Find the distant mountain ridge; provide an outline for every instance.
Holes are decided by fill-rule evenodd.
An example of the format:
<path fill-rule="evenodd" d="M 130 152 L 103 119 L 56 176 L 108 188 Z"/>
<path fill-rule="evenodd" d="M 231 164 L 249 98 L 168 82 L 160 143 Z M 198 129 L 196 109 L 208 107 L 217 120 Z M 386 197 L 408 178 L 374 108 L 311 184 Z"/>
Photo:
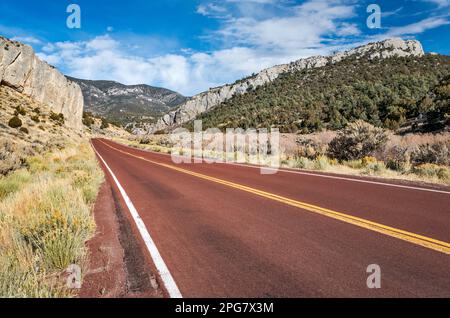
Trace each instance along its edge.
<path fill-rule="evenodd" d="M 79 84 L 83 93 L 85 105 L 85 111 L 104 117 L 111 121 L 127 126 L 139 127 L 144 123 L 152 123 L 157 118 L 163 114 L 174 109 L 179 105 L 186 101 L 186 97 L 176 92 L 164 88 L 154 87 L 145 84 L 137 85 L 125 85 L 114 81 L 94 80 L 86 80 L 68 77 L 71 80 Z"/>

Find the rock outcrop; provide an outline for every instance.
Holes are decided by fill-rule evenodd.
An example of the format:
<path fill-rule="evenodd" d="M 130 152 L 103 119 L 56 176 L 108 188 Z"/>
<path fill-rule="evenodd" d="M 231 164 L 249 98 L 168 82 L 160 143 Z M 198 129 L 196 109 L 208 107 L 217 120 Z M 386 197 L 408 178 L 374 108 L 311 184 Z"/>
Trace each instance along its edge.
<path fill-rule="evenodd" d="M 6 85 L 21 93 L 49 106 L 52 111 L 64 114 L 66 126 L 76 129 L 82 129 L 82 116 L 84 104 L 82 92 L 78 84 L 68 80 L 56 69 L 38 58 L 31 47 L 27 45 L 0 37 L 0 85 Z"/>
<path fill-rule="evenodd" d="M 417 41 L 405 41 L 401 39 L 390 39 L 380 42 L 367 44 L 345 52 L 341 52 L 329 57 L 317 56 L 298 60 L 289 64 L 279 65 L 266 69 L 251 77 L 239 81 L 230 85 L 225 85 L 194 96 L 176 110 L 168 113 L 159 119 L 157 123 L 149 127 L 147 133 L 153 133 L 157 131 L 170 129 L 181 125 L 195 118 L 200 114 L 208 111 L 220 104 L 230 99 L 236 94 L 243 94 L 249 90 L 273 81 L 281 74 L 287 72 L 293 72 L 305 69 L 322 67 L 329 64 L 334 64 L 349 58 L 367 58 L 371 59 L 380 58 L 387 58 L 397 56 L 422 56 L 424 53 L 421 43 Z M 142 129 L 136 133 L 143 133 Z"/>

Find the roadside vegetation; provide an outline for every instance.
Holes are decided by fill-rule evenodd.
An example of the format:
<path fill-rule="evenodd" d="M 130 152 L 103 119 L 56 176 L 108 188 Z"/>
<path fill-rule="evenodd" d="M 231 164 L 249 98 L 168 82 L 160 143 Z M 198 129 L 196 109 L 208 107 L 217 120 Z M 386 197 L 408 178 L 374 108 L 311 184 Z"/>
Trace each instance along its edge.
<path fill-rule="evenodd" d="M 316 134 L 302 135 L 285 139 L 282 143 L 283 152 L 282 157 L 283 166 L 309 170 L 319 170 L 328 172 L 379 177 L 444 184 L 450 185 L 450 135 L 447 131 L 439 134 L 410 134 L 401 136 L 371 125 L 362 121 L 356 121 L 337 133 L 328 131 Z"/>
<path fill-rule="evenodd" d="M 91 238 L 95 230 L 95 223 L 91 212 L 103 175 L 90 146 L 87 142 L 60 145 L 52 151 L 41 154 L 17 153 L 24 149 L 9 144 L 6 140 L 1 140 L 2 147 L 11 150 L 9 160 L 13 165 L 1 172 L 5 175 L 0 177 L 0 297 L 72 297 L 77 291 L 68 289 L 66 285 L 67 274 L 66 269 L 71 265 L 78 265 L 83 269 L 86 265 L 88 253 L 84 243 Z"/>
<path fill-rule="evenodd" d="M 280 142 L 280 159 L 282 167 L 306 170 L 313 170 L 333 173 L 423 182 L 450 185 L 450 132 L 396 135 L 391 131 L 376 127 L 363 121 L 359 120 L 348 124 L 345 128 L 338 131 L 325 131 L 308 135 L 296 134 L 282 134 Z M 170 154 L 174 145 L 167 135 L 150 135 L 148 136 L 130 136 L 130 138 L 114 138 L 115 141 L 135 148 Z M 207 152 L 207 157 L 222 158 L 231 154 Z M 248 163 L 252 162 L 251 157 L 246 153 L 246 159 Z M 196 155 L 201 156 L 200 152 Z"/>

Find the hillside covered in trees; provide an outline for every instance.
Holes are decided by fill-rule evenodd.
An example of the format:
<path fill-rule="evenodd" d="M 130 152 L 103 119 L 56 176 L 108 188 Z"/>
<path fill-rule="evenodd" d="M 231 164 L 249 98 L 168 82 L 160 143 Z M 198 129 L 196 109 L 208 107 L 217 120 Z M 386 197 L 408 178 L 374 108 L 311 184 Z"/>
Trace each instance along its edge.
<path fill-rule="evenodd" d="M 293 132 L 310 133 L 325 129 L 337 130 L 345 127 L 347 123 L 360 119 L 377 126 L 396 130 L 407 124 L 414 126 L 430 117 L 429 122 L 424 127 L 442 128 L 449 116 L 449 94 L 450 56 L 434 55 L 426 55 L 422 57 L 396 57 L 375 60 L 350 58 L 333 65 L 284 74 L 273 82 L 249 91 L 245 94 L 237 96 L 196 118 L 203 121 L 203 128 L 217 127 L 222 128 L 255 128 L 278 127 L 283 132 Z M 192 128 L 193 122 L 184 125 L 188 128 Z"/>

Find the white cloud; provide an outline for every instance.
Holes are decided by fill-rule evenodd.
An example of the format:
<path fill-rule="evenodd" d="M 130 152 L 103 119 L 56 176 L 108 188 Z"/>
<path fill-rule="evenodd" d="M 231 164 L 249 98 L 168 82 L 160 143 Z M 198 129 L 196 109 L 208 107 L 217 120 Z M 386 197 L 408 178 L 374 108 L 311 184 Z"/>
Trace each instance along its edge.
<path fill-rule="evenodd" d="M 288 62 L 311 55 L 328 53 L 332 48 L 327 48 L 322 42 L 325 35 L 341 33 L 346 36 L 359 34 L 356 25 L 341 22 L 341 20 L 354 15 L 353 6 L 341 5 L 339 1 L 312 0 L 300 6 L 289 7 L 289 13 L 281 17 L 271 17 L 263 19 L 242 17 L 236 18 L 230 17 L 222 21 L 221 29 L 213 33 L 211 37 L 220 37 L 223 41 L 217 50 L 209 52 L 197 52 L 187 49 L 178 50 L 179 53 L 163 54 L 152 56 L 147 53 L 133 51 L 127 44 L 127 39 L 120 41 L 109 35 L 99 36 L 85 42 L 60 42 L 43 46 L 39 56 L 57 66 L 72 76 L 89 79 L 107 79 L 114 80 L 127 84 L 143 83 L 165 87 L 179 91 L 187 95 L 193 95 L 209 88 L 227 83 L 274 65 Z M 202 14 L 229 14 L 221 7 L 210 6 L 198 8 Z M 269 3 L 276 2 L 271 0 L 254 0 L 250 2 Z"/>
<path fill-rule="evenodd" d="M 131 41 L 133 35 L 128 35 L 121 40 L 111 35 L 98 36 L 87 41 L 51 43 L 42 47 L 38 55 L 71 76 L 88 79 L 103 79 L 114 80 L 127 84 L 146 84 L 164 87 L 178 91 L 186 95 L 193 95 L 212 87 L 225 84 L 271 66 L 314 55 L 323 55 L 372 40 L 396 36 L 411 36 L 449 23 L 446 17 L 429 18 L 409 25 L 384 29 L 383 34 L 369 37 L 363 36 L 360 29 L 352 20 L 355 16 L 356 1 L 350 0 L 310 0 L 300 5 L 293 5 L 289 0 L 224 0 L 219 3 L 213 2 L 197 6 L 197 13 L 219 20 L 220 27 L 202 38 L 208 40 L 217 48 L 209 52 L 197 52 L 191 48 L 183 47 L 174 41 L 148 38 Z M 245 4 L 260 8 L 245 14 Z M 234 11 L 228 6 L 239 6 L 239 11 Z"/>
<path fill-rule="evenodd" d="M 33 44 L 36 45 L 42 44 L 42 41 L 34 37 L 30 36 L 16 36 L 18 37 L 13 37 L 12 40 L 28 44 L 33 45 Z"/>
<path fill-rule="evenodd" d="M 51 64 L 58 66 L 69 75 L 85 79 L 104 79 L 113 80 L 127 84 L 138 84 L 143 83 L 170 88 L 188 95 L 193 95 L 203 90 L 235 80 L 243 75 L 258 71 L 262 67 L 269 67 L 278 60 L 270 56 L 263 57 L 253 50 L 248 48 L 238 48 L 219 50 L 209 54 L 192 52 L 188 55 L 176 54 L 169 54 L 148 58 L 127 54 L 126 46 L 108 36 L 101 36 L 85 42 L 61 42 L 46 46 L 38 55 Z"/>
<path fill-rule="evenodd" d="M 439 7 L 443 7 L 450 6 L 450 0 L 424 0 L 424 1 L 433 3 L 437 5 Z"/>
<path fill-rule="evenodd" d="M 204 16 L 216 18 L 227 18 L 229 17 L 228 10 L 224 7 L 223 6 L 212 3 L 207 3 L 209 4 L 203 4 L 198 6 L 196 12 L 197 13 Z"/>
<path fill-rule="evenodd" d="M 428 18 L 415 23 L 410 24 L 405 26 L 391 28 L 387 33 L 388 36 L 397 36 L 410 35 L 419 34 L 424 32 L 430 29 L 433 29 L 441 26 L 450 24 L 450 20 L 446 18 L 440 17 L 431 17 L 433 18 Z"/>

